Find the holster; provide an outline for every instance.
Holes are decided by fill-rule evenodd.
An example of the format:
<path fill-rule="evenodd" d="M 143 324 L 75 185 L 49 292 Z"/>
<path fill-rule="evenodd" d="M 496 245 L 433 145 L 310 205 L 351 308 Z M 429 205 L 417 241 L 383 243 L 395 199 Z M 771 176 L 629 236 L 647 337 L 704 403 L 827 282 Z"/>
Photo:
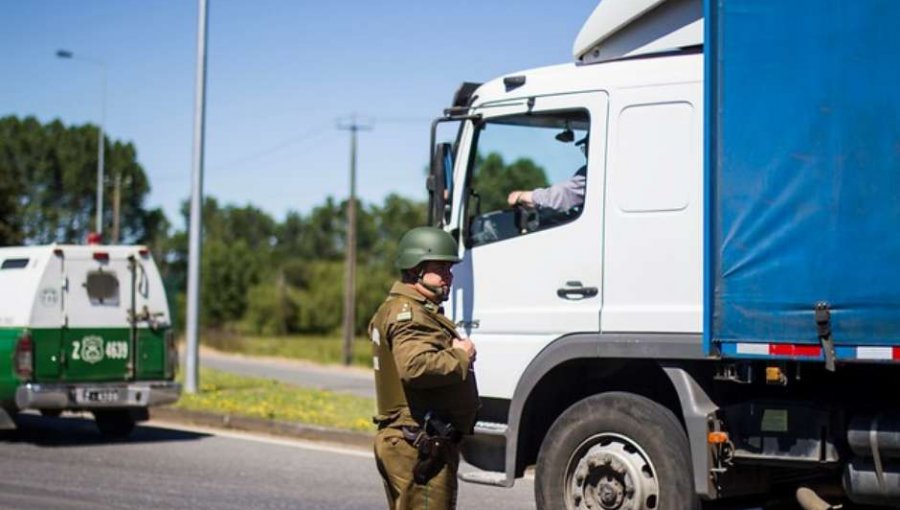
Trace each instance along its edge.
<path fill-rule="evenodd" d="M 412 443 L 418 450 L 417 461 L 413 469 L 413 478 L 416 484 L 424 485 L 440 472 L 447 463 L 453 444 L 459 441 L 460 435 L 451 424 L 439 419 L 429 412 L 425 417 L 425 425 L 423 429 L 412 431 L 404 430 L 404 435 L 408 440 L 411 434 L 415 437 Z"/>

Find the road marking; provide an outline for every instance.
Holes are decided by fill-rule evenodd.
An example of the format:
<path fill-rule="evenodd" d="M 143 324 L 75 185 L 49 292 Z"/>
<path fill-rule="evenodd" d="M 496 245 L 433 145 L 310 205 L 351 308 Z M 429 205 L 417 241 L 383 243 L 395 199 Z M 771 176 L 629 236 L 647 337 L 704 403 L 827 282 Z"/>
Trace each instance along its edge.
<path fill-rule="evenodd" d="M 143 423 L 182 431 L 200 433 L 227 438 L 251 441 L 266 444 L 290 447 L 307 450 L 341 454 L 364 458 L 373 459 L 375 454 L 368 451 L 337 446 L 299 439 L 287 439 L 250 433 L 197 426 L 193 426 L 162 420 L 152 420 Z M 534 482 L 534 467 L 529 467 L 519 481 L 526 480 Z M 466 471 L 473 466 L 460 466 Z"/>
<path fill-rule="evenodd" d="M 373 453 L 363 450 L 299 439 L 292 439 L 278 438 L 270 436 L 236 431 L 187 425 L 161 420 L 152 420 L 144 423 L 182 431 L 200 433 L 227 438 L 251 441 L 261 443 L 317 451 L 341 454 L 365 458 L 374 458 Z"/>

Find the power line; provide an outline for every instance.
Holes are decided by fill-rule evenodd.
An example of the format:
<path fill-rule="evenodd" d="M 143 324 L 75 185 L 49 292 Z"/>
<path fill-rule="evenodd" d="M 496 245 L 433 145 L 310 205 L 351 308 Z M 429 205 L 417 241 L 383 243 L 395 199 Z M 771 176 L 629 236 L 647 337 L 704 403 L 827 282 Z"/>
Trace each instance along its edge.
<path fill-rule="evenodd" d="M 317 126 L 298 136 L 294 136 L 284 139 L 265 149 L 239 157 L 234 159 L 214 166 L 210 169 L 218 170 L 243 164 L 253 160 L 261 158 L 282 150 L 292 145 L 309 141 L 328 132 L 323 126 Z"/>

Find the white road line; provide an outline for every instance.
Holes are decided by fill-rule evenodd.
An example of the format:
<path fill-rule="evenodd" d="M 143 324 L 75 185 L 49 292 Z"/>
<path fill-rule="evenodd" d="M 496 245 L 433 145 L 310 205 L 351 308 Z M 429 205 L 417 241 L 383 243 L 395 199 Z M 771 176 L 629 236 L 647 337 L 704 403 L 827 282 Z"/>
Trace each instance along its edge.
<path fill-rule="evenodd" d="M 144 423 L 150 425 L 161 426 L 167 428 L 189 432 L 193 432 L 234 439 L 244 440 L 267 444 L 290 447 L 307 450 L 334 453 L 370 459 L 374 458 L 373 452 L 337 446 L 299 439 L 287 439 L 258 434 L 204 427 L 187 425 L 161 420 L 152 420 Z M 534 481 L 534 468 L 528 468 L 521 480 Z M 469 470 L 472 466 L 461 466 L 461 472 Z"/>
<path fill-rule="evenodd" d="M 374 457 L 373 453 L 363 450 L 299 439 L 287 439 L 264 435 L 221 429 L 187 425 L 161 420 L 152 420 L 144 423 L 151 425 L 155 425 L 177 430 L 199 433 L 228 438 L 251 441 L 260 443 L 291 447 L 308 450 L 342 454 L 370 459 Z"/>

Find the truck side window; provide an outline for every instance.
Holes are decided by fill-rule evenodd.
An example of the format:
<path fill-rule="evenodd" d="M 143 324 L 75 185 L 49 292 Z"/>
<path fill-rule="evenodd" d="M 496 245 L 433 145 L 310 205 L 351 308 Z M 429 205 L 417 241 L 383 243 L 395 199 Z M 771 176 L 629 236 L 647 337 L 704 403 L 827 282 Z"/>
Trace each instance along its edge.
<path fill-rule="evenodd" d="M 94 305 L 119 306 L 119 283 L 115 273 L 106 271 L 94 271 L 88 273 L 85 285 L 91 304 Z"/>
<path fill-rule="evenodd" d="M 471 247 L 495 242 L 564 224 L 574 220 L 580 215 L 584 201 L 587 176 L 586 155 L 589 116 L 585 109 L 487 119 L 479 128 L 466 189 L 467 244 Z"/>

